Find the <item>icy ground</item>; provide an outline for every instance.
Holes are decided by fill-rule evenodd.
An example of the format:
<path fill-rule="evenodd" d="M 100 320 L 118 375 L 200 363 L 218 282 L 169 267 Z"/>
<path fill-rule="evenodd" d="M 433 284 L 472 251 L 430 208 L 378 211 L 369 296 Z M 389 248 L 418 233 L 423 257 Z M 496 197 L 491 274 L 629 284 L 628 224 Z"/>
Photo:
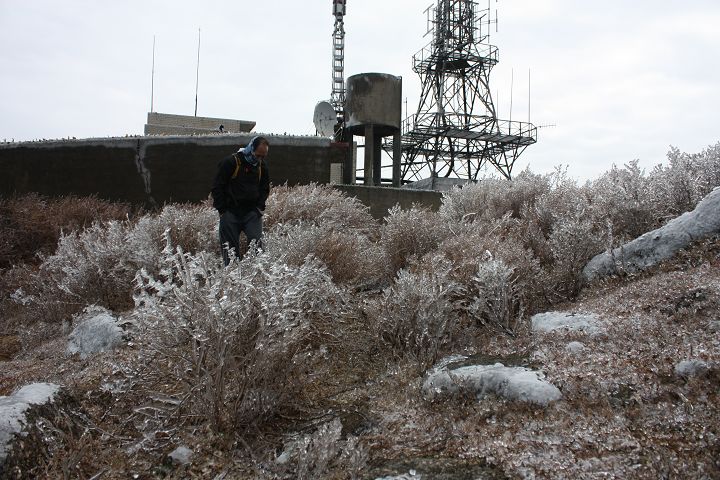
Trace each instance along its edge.
<path fill-rule="evenodd" d="M 670 263 L 641 275 L 608 281 L 586 289 L 579 299 L 529 321 L 516 337 L 491 332 L 468 343 L 475 346 L 454 359 L 475 363 L 479 389 L 472 394 L 427 399 L 422 390 L 426 372 L 419 373 L 411 363 L 387 365 L 372 352 L 353 351 L 353 357 L 328 357 L 329 374 L 316 387 L 317 411 L 307 412 L 296 428 L 301 432 L 312 432 L 327 419 L 340 418 L 344 434 L 354 434 L 371 454 L 365 478 L 624 478 L 720 478 L 720 275 L 720 247 L 703 245 Z M 184 430 L 152 428 L 151 405 L 132 388 L 141 379 L 136 371 L 124 368 L 137 353 L 132 346 L 86 356 L 66 355 L 67 338 L 58 338 L 1 365 L 2 394 L 7 395 L 30 382 L 42 380 L 67 386 L 79 401 L 88 431 L 82 441 L 60 446 L 63 458 L 75 458 L 91 474 L 107 470 L 102 478 L 131 478 L 144 472 L 160 471 L 169 478 L 254 478 L 253 461 L 242 445 L 227 443 L 200 426 Z M 512 390 L 512 375 L 483 377 L 490 371 L 523 372 L 559 391 L 541 402 L 520 401 L 503 393 Z M 274 459 L 285 439 L 264 438 Z M 587 326 L 602 326 L 600 334 Z M 463 380 L 463 369 L 454 378 Z"/>

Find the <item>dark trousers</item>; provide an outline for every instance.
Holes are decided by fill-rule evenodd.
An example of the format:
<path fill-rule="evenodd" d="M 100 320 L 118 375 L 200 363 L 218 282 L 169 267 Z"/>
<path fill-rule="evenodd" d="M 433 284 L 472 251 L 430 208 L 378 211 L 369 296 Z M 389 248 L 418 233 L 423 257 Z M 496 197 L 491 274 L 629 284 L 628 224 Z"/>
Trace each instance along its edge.
<path fill-rule="evenodd" d="M 240 233 L 244 232 L 249 242 L 255 240 L 257 248 L 262 247 L 262 215 L 255 209 L 241 215 L 227 211 L 220 216 L 219 233 L 223 260 L 226 267 L 230 262 L 230 257 L 228 249 L 233 249 L 236 256 L 241 259 L 241 253 L 239 242 Z"/>

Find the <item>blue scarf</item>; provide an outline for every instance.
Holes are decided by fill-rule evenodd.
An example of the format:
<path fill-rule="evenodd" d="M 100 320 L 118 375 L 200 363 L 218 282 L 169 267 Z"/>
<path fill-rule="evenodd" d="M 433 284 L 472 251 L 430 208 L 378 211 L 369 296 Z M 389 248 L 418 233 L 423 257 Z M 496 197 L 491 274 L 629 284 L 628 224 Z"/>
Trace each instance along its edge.
<path fill-rule="evenodd" d="M 252 147 L 253 143 L 258 138 L 257 136 L 252 138 L 250 142 L 244 147 L 238 150 L 238 153 L 242 154 L 246 162 L 254 167 L 259 164 L 259 159 L 254 155 L 254 151 Z"/>

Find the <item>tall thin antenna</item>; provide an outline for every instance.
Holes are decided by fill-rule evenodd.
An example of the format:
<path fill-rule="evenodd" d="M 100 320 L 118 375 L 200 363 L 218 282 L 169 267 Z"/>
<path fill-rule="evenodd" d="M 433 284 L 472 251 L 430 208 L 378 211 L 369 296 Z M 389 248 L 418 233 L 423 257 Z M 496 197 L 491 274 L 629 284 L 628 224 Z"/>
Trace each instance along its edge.
<path fill-rule="evenodd" d="M 531 71 L 532 70 L 528 69 L 528 123 L 530 123 L 531 109 Z"/>
<path fill-rule="evenodd" d="M 491 29 L 491 0 L 488 0 L 488 12 L 487 17 L 488 15 L 487 24 L 487 32 L 489 36 Z"/>
<path fill-rule="evenodd" d="M 198 28 L 198 45 L 197 60 L 196 81 L 195 104 L 195 116 L 197 116 L 198 93 L 199 77 L 199 72 L 200 50 L 200 28 Z"/>
<path fill-rule="evenodd" d="M 151 105 L 150 112 L 154 112 L 154 81 L 155 59 L 155 51 L 156 37 L 157 36 L 153 35 L 153 43 L 152 62 L 151 85 Z"/>
<path fill-rule="evenodd" d="M 514 73 L 514 69 L 511 69 L 511 75 L 510 96 L 510 106 L 509 119 L 511 123 L 512 121 L 513 99 L 513 93 Z"/>
<path fill-rule="evenodd" d="M 430 34 L 434 33 L 434 27 L 433 20 L 435 8 L 432 4 L 423 11 L 426 15 L 426 31 L 423 37 L 425 37 Z"/>

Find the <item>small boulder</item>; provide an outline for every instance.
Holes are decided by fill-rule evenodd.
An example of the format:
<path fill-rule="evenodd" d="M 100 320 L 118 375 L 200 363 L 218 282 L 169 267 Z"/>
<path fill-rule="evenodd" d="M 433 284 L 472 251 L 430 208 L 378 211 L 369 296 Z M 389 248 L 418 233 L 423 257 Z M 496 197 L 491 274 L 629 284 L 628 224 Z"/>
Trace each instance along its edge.
<path fill-rule="evenodd" d="M 76 325 L 69 337 L 66 351 L 68 355 L 78 354 L 84 359 L 90 354 L 112 350 L 126 343 L 124 330 L 120 326 L 117 320 L 109 311 L 101 307 L 93 306 L 85 309 L 81 314 L 76 317 Z"/>
<path fill-rule="evenodd" d="M 425 398 L 429 400 L 434 400 L 442 397 L 453 396 L 463 392 L 473 393 L 479 400 L 490 393 L 512 401 L 521 401 L 543 406 L 561 398 L 562 394 L 555 386 L 544 380 L 541 373 L 522 367 L 506 367 L 500 363 L 492 365 L 474 365 L 455 368 L 450 368 L 442 363 L 430 371 L 423 382 L 422 391 Z"/>
<path fill-rule="evenodd" d="M 0 396 L 0 477 L 2 477 L 3 470 L 3 466 L 10 451 L 12 438 L 17 434 L 21 434 L 26 423 L 26 413 L 31 407 L 52 402 L 60 389 L 58 385 L 46 383 L 35 383 L 23 387 L 10 396 Z"/>
<path fill-rule="evenodd" d="M 404 474 L 391 476 L 378 477 L 374 480 L 420 480 L 423 478 L 421 474 L 418 474 L 415 470 L 411 470 L 407 472 L 409 473 Z"/>
<path fill-rule="evenodd" d="M 534 315 L 531 319 L 532 327 L 533 331 L 547 333 L 562 330 L 573 332 L 579 332 L 594 335 L 604 333 L 605 329 L 600 320 L 594 314 L 579 314 L 564 312 L 547 312 Z"/>
<path fill-rule="evenodd" d="M 686 360 L 682 361 L 675 365 L 675 374 L 680 377 L 687 378 L 694 376 L 701 375 L 708 371 L 708 364 L 701 360 L 695 360 Z"/>
<path fill-rule="evenodd" d="M 173 464 L 180 465 L 188 465 L 191 461 L 194 452 L 189 448 L 185 446 L 179 446 L 168 455 Z"/>
<path fill-rule="evenodd" d="M 566 349 L 569 353 L 576 354 L 577 354 L 585 350 L 585 345 L 581 342 L 580 342 L 575 341 L 571 342 L 566 345 Z"/>

